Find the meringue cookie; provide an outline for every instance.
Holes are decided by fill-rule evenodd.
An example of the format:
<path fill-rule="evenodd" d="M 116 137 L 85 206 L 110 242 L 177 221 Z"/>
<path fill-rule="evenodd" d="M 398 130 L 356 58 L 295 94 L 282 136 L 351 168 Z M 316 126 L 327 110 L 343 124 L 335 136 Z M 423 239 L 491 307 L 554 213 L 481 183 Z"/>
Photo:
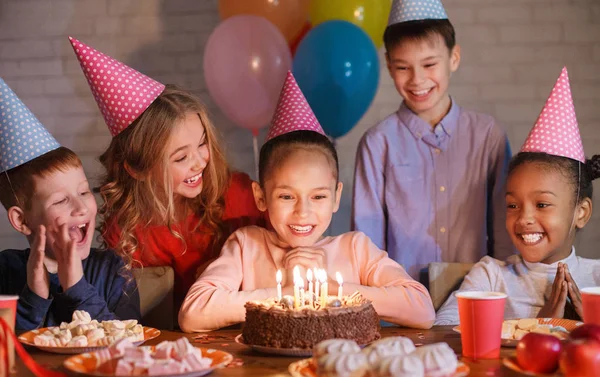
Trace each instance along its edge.
<path fill-rule="evenodd" d="M 322 341 L 313 347 L 313 356 L 316 360 L 321 356 L 331 353 L 357 353 L 361 350 L 359 346 L 355 341 L 347 339 L 330 339 Z"/>
<path fill-rule="evenodd" d="M 371 370 L 372 377 L 424 377 L 424 365 L 420 358 L 415 355 L 395 355 L 393 356 L 385 357 L 379 360 L 379 364 Z"/>

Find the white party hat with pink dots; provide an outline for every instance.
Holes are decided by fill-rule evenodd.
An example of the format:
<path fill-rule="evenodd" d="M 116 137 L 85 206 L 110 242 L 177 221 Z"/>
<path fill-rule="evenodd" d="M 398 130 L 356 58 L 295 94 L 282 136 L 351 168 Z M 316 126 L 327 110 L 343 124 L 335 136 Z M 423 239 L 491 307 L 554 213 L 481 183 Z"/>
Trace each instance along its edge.
<path fill-rule="evenodd" d="M 145 111 L 148 107 L 165 89 L 164 85 L 120 62 L 90 47 L 74 38 L 69 37 L 70 41 L 99 108 L 113 137 L 117 135 L 126 128 Z"/>
<path fill-rule="evenodd" d="M 388 26 L 404 22 L 431 19 L 448 19 L 446 12 L 440 0 L 393 0 L 388 20 Z"/>
<path fill-rule="evenodd" d="M 60 147 L 60 145 L 28 108 L 23 103 L 5 82 L 0 77 L 0 172 L 6 171 L 26 163 L 42 155 Z"/>
<path fill-rule="evenodd" d="M 521 152 L 541 152 L 557 156 L 570 158 L 585 163 L 585 157 L 573 103 L 567 69 L 564 67 L 541 112 L 534 126 L 521 149 Z"/>
<path fill-rule="evenodd" d="M 326 135 L 298 85 L 292 73 L 288 71 L 287 76 L 280 94 L 277 106 L 266 139 L 268 141 L 276 137 L 289 132 L 304 130 L 317 132 L 323 135 Z"/>

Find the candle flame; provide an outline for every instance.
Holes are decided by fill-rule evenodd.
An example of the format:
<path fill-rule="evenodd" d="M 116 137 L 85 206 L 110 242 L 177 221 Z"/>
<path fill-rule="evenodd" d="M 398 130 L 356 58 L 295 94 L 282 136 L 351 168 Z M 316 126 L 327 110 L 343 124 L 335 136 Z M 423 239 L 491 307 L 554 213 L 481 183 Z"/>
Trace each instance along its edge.
<path fill-rule="evenodd" d="M 277 270 L 276 276 L 276 280 L 279 285 L 282 281 L 282 274 L 281 270 Z"/>
<path fill-rule="evenodd" d="M 339 285 L 342 285 L 343 283 L 343 281 L 342 276 L 340 272 L 336 272 L 336 279 Z"/>
<path fill-rule="evenodd" d="M 319 270 L 319 279 L 321 283 L 325 283 L 327 280 L 327 274 L 325 270 L 324 269 L 320 269 L 322 270 Z"/>
<path fill-rule="evenodd" d="M 295 280 L 300 278 L 300 273 L 299 266 L 296 265 L 293 269 L 293 274 L 294 280 Z"/>
<path fill-rule="evenodd" d="M 313 276 L 312 271 L 313 270 L 309 269 L 307 271 L 307 280 L 310 282 L 312 282 Z"/>

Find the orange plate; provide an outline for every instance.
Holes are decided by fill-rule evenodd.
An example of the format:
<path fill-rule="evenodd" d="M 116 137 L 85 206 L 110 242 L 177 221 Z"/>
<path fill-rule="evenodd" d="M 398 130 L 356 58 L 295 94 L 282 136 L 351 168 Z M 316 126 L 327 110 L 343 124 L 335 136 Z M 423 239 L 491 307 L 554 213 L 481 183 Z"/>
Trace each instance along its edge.
<path fill-rule="evenodd" d="M 583 322 L 572 320 L 567 319 L 547 318 L 536 318 L 539 324 L 542 324 L 556 326 L 560 326 L 564 328 L 569 332 L 582 325 L 583 325 Z M 515 339 L 508 339 L 502 338 L 501 345 L 507 347 L 516 347 L 519 341 Z M 460 326 L 455 326 L 452 330 L 456 332 L 460 333 Z"/>
<path fill-rule="evenodd" d="M 528 376 L 545 377 L 555 377 L 564 376 L 559 372 L 552 374 L 541 374 L 523 370 L 518 364 L 516 357 L 507 357 L 503 359 L 503 365 L 509 369 L 523 374 Z"/>
<path fill-rule="evenodd" d="M 77 354 L 85 352 L 91 352 L 105 348 L 109 346 L 96 346 L 74 347 L 59 347 L 39 346 L 34 344 L 34 339 L 36 335 L 41 334 L 48 330 L 48 328 L 41 328 L 26 332 L 19 336 L 17 340 L 26 345 L 36 347 L 41 350 L 54 353 L 63 354 Z M 137 346 L 151 339 L 157 338 L 161 334 L 160 330 L 153 328 L 143 326 L 144 340 L 132 343 Z"/>
<path fill-rule="evenodd" d="M 65 360 L 63 364 L 65 368 L 71 372 L 73 372 L 89 376 L 109 376 L 114 377 L 115 375 L 103 373 L 97 371 L 96 363 L 97 357 L 95 352 L 73 356 Z M 226 366 L 233 360 L 233 356 L 226 352 L 214 349 L 199 347 L 195 347 L 201 350 L 202 356 L 212 359 L 212 363 L 209 368 L 175 375 L 165 375 L 161 377 L 174 376 L 181 377 L 192 377 L 203 376 L 218 368 Z M 155 346 L 151 346 L 152 350 L 154 351 Z"/>
<path fill-rule="evenodd" d="M 289 373 L 294 377 L 317 377 L 316 371 L 316 367 L 313 362 L 313 358 L 296 361 L 290 364 L 288 368 Z M 455 373 L 447 377 L 463 377 L 467 376 L 470 372 L 470 368 L 464 363 L 459 361 Z"/>

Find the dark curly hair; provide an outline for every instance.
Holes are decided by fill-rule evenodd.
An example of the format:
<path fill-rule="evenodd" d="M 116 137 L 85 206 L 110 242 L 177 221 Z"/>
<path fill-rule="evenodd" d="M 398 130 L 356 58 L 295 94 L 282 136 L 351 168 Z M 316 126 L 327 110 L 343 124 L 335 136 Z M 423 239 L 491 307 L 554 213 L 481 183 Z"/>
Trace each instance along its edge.
<path fill-rule="evenodd" d="M 573 198 L 576 198 L 576 204 L 587 198 L 592 199 L 593 193 L 593 188 L 592 181 L 600 176 L 600 155 L 595 155 L 584 164 L 578 161 L 568 158 L 540 152 L 521 152 L 512 158 L 509 167 L 509 176 L 520 166 L 526 163 L 535 163 L 540 165 L 549 169 L 560 171 L 566 177 L 567 177 L 573 188 Z"/>

